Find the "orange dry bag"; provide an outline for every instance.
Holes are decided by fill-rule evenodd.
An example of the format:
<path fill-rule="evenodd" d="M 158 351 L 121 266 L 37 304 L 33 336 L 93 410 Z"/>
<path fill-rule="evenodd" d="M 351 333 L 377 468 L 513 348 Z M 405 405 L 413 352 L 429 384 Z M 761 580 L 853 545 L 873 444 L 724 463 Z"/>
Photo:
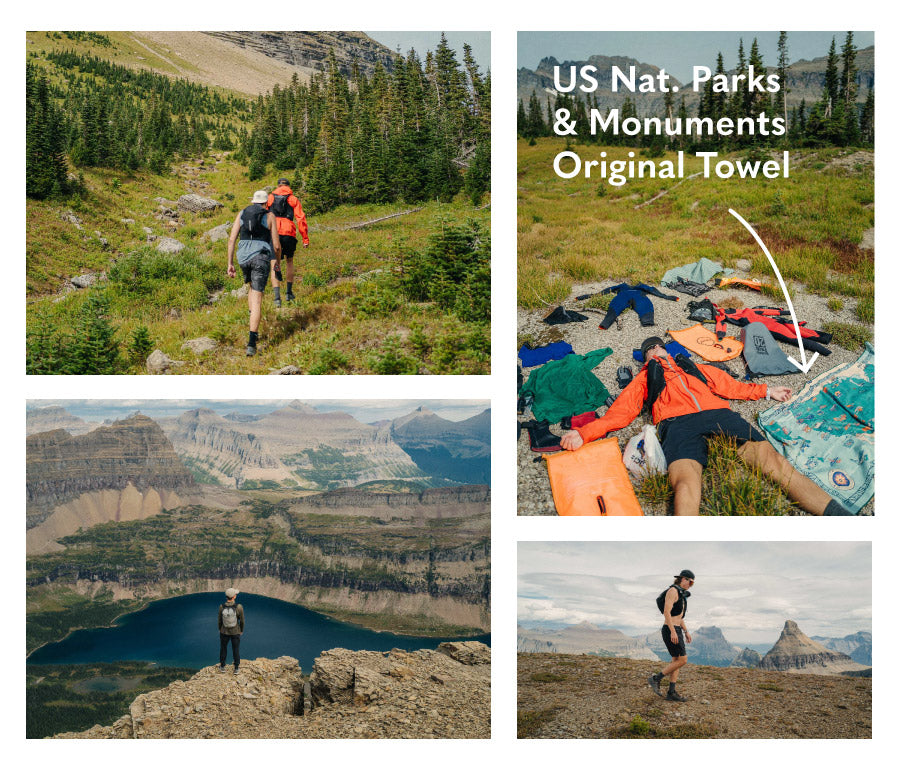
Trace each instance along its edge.
<path fill-rule="evenodd" d="M 612 437 L 585 445 L 576 451 L 567 451 L 551 455 L 545 454 L 555 506 L 559 515 L 578 516 L 604 515 L 621 516 L 643 516 L 624 463 L 617 439 Z"/>
<path fill-rule="evenodd" d="M 718 340 L 715 332 L 710 331 L 700 324 L 688 328 L 674 331 L 668 330 L 669 335 L 676 341 L 691 351 L 707 361 L 727 361 L 738 357 L 743 349 L 743 344 L 735 338 L 727 337 Z"/>

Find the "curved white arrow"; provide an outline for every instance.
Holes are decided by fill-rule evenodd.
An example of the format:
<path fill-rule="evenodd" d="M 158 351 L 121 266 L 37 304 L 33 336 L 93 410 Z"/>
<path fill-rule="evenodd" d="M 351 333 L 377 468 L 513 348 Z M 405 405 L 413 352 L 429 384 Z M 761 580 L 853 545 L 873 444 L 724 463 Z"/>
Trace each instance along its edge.
<path fill-rule="evenodd" d="M 819 354 L 815 351 L 807 361 L 799 324 L 787 289 L 777 265 L 763 241 L 750 224 L 736 212 L 731 207 L 728 211 L 750 232 L 761 248 L 771 264 L 786 300 L 796 334 L 802 363 L 798 363 L 794 358 L 787 356 L 788 360 L 802 372 L 806 374 Z"/>

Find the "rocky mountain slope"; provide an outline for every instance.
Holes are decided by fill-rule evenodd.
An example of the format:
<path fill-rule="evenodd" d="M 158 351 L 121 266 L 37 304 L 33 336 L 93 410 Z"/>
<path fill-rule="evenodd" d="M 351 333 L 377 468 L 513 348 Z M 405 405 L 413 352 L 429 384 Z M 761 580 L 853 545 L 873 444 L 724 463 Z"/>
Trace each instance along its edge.
<path fill-rule="evenodd" d="M 659 662 L 560 654 L 518 654 L 518 733 L 520 737 L 563 738 L 864 738 L 872 737 L 872 696 L 870 679 L 741 669 L 724 670 L 690 663 L 680 672 L 679 691 L 689 700 L 684 703 L 667 702 L 653 693 L 647 683 L 647 676 L 659 668 Z"/>
<path fill-rule="evenodd" d="M 430 475 L 470 484 L 490 484 L 490 409 L 463 421 L 457 422 L 445 420 L 428 409 L 421 407 L 412 413 L 391 422 L 390 433 L 392 438 L 414 461 L 418 466 Z"/>
<path fill-rule="evenodd" d="M 757 668 L 761 659 L 761 655 L 755 650 L 745 647 L 737 657 L 730 663 L 730 667 L 753 668 Z"/>
<path fill-rule="evenodd" d="M 372 492 L 355 489 L 342 489 L 292 499 L 291 508 L 299 512 L 328 512 L 332 514 L 351 515 L 383 518 L 414 519 L 484 515 L 490 512 L 490 488 L 486 485 L 469 485 L 465 486 L 426 489 L 420 493 L 394 493 Z"/>
<path fill-rule="evenodd" d="M 857 663 L 865 665 L 872 665 L 872 632 L 860 631 L 841 638 L 814 636 L 810 636 L 813 641 L 820 643 L 830 650 L 846 654 Z"/>
<path fill-rule="evenodd" d="M 601 628 L 586 622 L 553 631 L 532 630 L 522 627 L 517 627 L 517 652 L 546 652 L 590 654 L 624 657 L 632 659 L 652 659 L 654 653 L 650 648 L 616 630 Z"/>
<path fill-rule="evenodd" d="M 427 480 L 428 476 L 392 438 L 387 428 L 370 426 L 341 411 L 321 413 L 305 403 L 295 401 L 271 413 L 255 416 L 231 415 L 223 417 L 208 409 L 191 410 L 176 419 L 162 419 L 160 423 L 179 455 L 187 465 L 209 481 L 236 487 L 257 485 L 267 482 L 276 486 L 294 486 L 310 490 L 324 490 L 357 485 L 376 480 Z"/>
<path fill-rule="evenodd" d="M 635 66 L 637 75 L 651 75 L 655 78 L 661 66 L 642 62 L 627 56 L 612 56 L 597 54 L 582 60 L 567 60 L 561 63 L 553 57 L 544 57 L 535 69 L 519 68 L 517 75 L 517 98 L 527 105 L 532 93 L 535 93 L 543 108 L 548 97 L 553 101 L 555 96 L 553 72 L 555 66 L 561 65 L 561 86 L 569 82 L 569 67 L 591 64 L 597 67 L 598 90 L 593 94 L 599 100 L 602 110 L 621 107 L 627 97 L 637 106 L 640 115 L 661 115 L 664 108 L 663 93 L 632 93 L 626 90 L 612 91 L 610 80 L 611 66 L 617 66 L 627 74 L 630 66 Z M 796 107 L 805 99 L 808 106 L 821 99 L 825 83 L 826 56 L 808 60 L 798 60 L 789 66 L 787 72 L 788 102 L 789 108 Z M 869 88 L 875 85 L 875 48 L 872 46 L 858 50 L 856 59 L 858 91 L 858 102 L 864 102 Z M 684 94 L 689 115 L 695 115 L 700 95 L 671 75 L 670 84 L 680 87 L 679 99 Z M 726 67 L 730 67 L 732 52 L 723 51 Z M 715 68 L 715 61 L 707 62 L 700 61 L 696 64 Z M 773 66 L 768 66 L 768 72 L 774 72 Z"/>
<path fill-rule="evenodd" d="M 242 662 L 239 674 L 219 672 L 218 666 L 205 668 L 187 682 L 177 681 L 166 688 L 136 697 L 128 713 L 110 726 L 56 736 L 60 738 L 136 739 L 149 738 L 489 738 L 490 734 L 490 648 L 478 642 L 443 643 L 435 650 L 374 652 L 333 649 L 319 656 L 307 681 L 295 659 L 286 656 L 275 660 L 260 659 Z"/>
<path fill-rule="evenodd" d="M 84 527 L 111 520 L 118 521 L 140 519 L 159 513 L 162 509 L 177 505 L 183 496 L 198 492 L 194 479 L 178 458 L 166 436 L 151 419 L 139 414 L 79 436 L 72 436 L 62 429 L 34 434 L 26 438 L 26 519 L 28 552 L 35 552 L 58 548 L 57 539 Z"/>
<path fill-rule="evenodd" d="M 817 643 L 804 634 L 793 620 L 787 620 L 780 636 L 773 648 L 763 657 L 758 665 L 759 670 L 770 670 L 825 674 L 840 674 L 864 670 L 861 666 L 846 655 L 839 652 L 831 651 L 821 644 Z"/>

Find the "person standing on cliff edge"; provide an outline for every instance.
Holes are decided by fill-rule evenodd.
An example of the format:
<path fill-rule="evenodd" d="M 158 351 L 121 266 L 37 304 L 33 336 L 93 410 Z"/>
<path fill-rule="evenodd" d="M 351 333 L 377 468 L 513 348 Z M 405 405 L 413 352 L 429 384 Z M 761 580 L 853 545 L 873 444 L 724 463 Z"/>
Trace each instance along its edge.
<path fill-rule="evenodd" d="M 687 599 L 690 595 L 689 588 L 694 585 L 695 575 L 691 570 L 682 570 L 679 575 L 675 576 L 673 584 L 656 599 L 658 607 L 664 615 L 664 624 L 661 630 L 663 641 L 673 661 L 661 671 L 649 677 L 647 681 L 656 694 L 663 696 L 660 690 L 661 682 L 664 676 L 669 676 L 669 686 L 665 700 L 683 702 L 687 699 L 677 693 L 676 686 L 679 671 L 687 662 L 685 643 L 691 643 L 692 638 L 684 622 L 684 617 L 687 610 Z"/>
<path fill-rule="evenodd" d="M 244 630 L 245 620 L 243 605 L 236 603 L 237 590 L 231 587 L 225 591 L 226 601 L 220 605 L 218 613 L 218 625 L 220 637 L 220 661 L 219 668 L 220 672 L 225 672 L 225 664 L 229 642 L 231 642 L 234 662 L 234 673 L 238 675 L 240 664 L 240 637 Z"/>

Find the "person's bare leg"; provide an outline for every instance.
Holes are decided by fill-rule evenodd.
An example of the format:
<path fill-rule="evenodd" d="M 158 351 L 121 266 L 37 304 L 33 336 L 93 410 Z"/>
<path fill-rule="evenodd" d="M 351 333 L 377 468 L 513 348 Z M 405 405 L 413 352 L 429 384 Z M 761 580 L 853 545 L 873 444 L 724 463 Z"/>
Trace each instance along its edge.
<path fill-rule="evenodd" d="M 248 293 L 248 301 L 250 317 L 249 328 L 251 332 L 257 332 L 260 324 L 261 316 L 262 292 L 256 290 L 250 289 Z"/>
<path fill-rule="evenodd" d="M 678 679 L 678 670 L 687 663 L 687 655 L 673 658 L 672 662 L 660 671 L 665 676 L 667 676 L 672 683 L 676 683 Z"/>
<path fill-rule="evenodd" d="M 668 471 L 670 483 L 674 491 L 674 515 L 698 515 L 702 489 L 702 474 L 703 468 L 700 463 L 692 459 L 679 459 L 669 464 Z"/>
<path fill-rule="evenodd" d="M 293 258 L 286 258 L 285 260 L 287 265 L 286 269 L 285 280 L 293 284 L 294 278 L 294 271 Z"/>
<path fill-rule="evenodd" d="M 797 503 L 799 507 L 814 515 L 822 515 L 832 498 L 811 480 L 793 468 L 789 462 L 775 450 L 768 441 L 746 442 L 738 451 L 739 456 L 751 467 L 760 471 L 783 489 L 791 500 Z"/>

